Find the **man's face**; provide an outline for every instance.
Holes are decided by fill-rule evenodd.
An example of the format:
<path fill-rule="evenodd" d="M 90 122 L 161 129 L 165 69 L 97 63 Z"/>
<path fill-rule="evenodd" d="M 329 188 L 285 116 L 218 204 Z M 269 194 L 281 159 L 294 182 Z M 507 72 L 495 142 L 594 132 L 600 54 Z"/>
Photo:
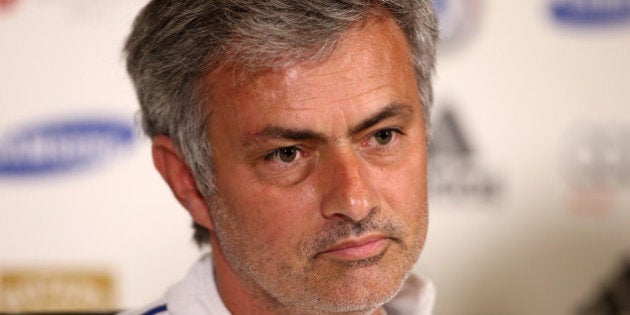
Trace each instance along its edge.
<path fill-rule="evenodd" d="M 407 44 L 402 33 L 390 18 L 372 19 L 366 24 L 357 26 L 345 33 L 332 55 L 323 61 L 305 62 L 281 69 L 270 70 L 244 81 L 236 80 L 231 71 L 218 71 L 211 76 L 214 94 L 210 131 L 216 177 L 217 196 L 210 201 L 216 239 L 213 248 L 216 265 L 225 265 L 248 290 L 279 307 L 287 307 L 295 312 L 371 310 L 392 298 L 416 261 L 424 242 L 427 224 L 425 131 L 417 87 Z"/>

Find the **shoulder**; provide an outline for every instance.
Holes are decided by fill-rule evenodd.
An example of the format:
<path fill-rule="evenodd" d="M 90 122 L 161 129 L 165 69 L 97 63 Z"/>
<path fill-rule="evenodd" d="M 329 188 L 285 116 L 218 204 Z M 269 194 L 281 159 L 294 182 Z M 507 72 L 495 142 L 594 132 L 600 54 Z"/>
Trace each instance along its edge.
<path fill-rule="evenodd" d="M 229 315 L 230 313 L 224 305 L 218 292 L 214 280 L 212 263 L 210 254 L 206 254 L 192 267 L 184 279 L 169 288 L 161 299 L 143 308 L 123 312 L 116 315 L 207 315 L 211 314 L 216 315 Z"/>
<path fill-rule="evenodd" d="M 146 306 L 142 308 L 123 311 L 115 315 L 169 315 L 171 314 L 168 310 L 166 302 L 163 300 L 161 300 Z"/>
<path fill-rule="evenodd" d="M 404 283 L 395 297 L 388 303 L 384 306 L 388 314 L 403 314 L 426 315 L 432 314 L 436 296 L 436 290 L 434 284 L 427 278 L 420 274 L 411 273 Z"/>

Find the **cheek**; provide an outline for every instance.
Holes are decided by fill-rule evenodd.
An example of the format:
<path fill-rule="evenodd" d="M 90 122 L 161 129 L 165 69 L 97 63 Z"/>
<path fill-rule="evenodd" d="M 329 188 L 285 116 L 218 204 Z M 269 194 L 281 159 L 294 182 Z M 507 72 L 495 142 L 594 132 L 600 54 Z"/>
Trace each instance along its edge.
<path fill-rule="evenodd" d="M 308 223 L 313 222 L 310 215 L 315 209 L 313 196 L 309 189 L 274 189 L 253 184 L 222 190 L 225 202 L 233 212 L 234 219 L 239 223 L 235 228 L 240 228 L 242 233 L 247 233 L 246 236 L 256 240 L 255 242 L 267 248 L 292 248 L 292 244 L 299 244 L 303 236 L 309 229 Z"/>
<path fill-rule="evenodd" d="M 406 216 L 421 215 L 426 211 L 427 194 L 426 159 L 423 149 L 418 149 L 407 157 L 399 166 L 394 169 L 390 169 L 382 170 L 379 177 L 383 180 L 379 181 L 381 184 L 380 190 L 389 206 L 400 215 L 405 214 Z"/>
<path fill-rule="evenodd" d="M 393 212 L 392 215 L 402 222 L 407 232 L 406 241 L 409 247 L 420 251 L 423 246 L 428 228 L 428 215 L 426 169 L 424 160 L 420 160 L 415 163 L 409 163 L 399 170 L 396 175 L 392 177 L 395 182 L 391 183 L 390 188 L 388 191 L 389 195 L 388 205 Z"/>

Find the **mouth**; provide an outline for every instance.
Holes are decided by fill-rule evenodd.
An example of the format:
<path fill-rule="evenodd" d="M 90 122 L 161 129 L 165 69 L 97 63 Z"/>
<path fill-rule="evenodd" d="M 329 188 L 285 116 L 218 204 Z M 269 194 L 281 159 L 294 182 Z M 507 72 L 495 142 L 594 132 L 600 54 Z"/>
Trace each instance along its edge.
<path fill-rule="evenodd" d="M 356 261 L 369 259 L 383 254 L 383 253 L 388 247 L 390 239 L 382 235 L 369 235 L 357 238 L 346 239 L 319 253 L 314 257 L 316 258 L 320 256 L 327 256 L 336 260 L 347 261 Z"/>

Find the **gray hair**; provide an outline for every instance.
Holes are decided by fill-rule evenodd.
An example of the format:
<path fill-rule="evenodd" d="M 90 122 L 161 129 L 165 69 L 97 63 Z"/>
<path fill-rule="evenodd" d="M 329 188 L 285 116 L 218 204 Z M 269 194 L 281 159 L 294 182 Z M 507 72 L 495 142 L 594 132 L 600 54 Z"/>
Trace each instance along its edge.
<path fill-rule="evenodd" d="M 125 46 L 127 69 L 135 86 L 141 108 L 143 129 L 148 136 L 166 135 L 171 138 L 190 168 L 200 192 L 208 200 L 215 193 L 211 146 L 207 133 L 212 101 L 212 82 L 205 81 L 211 71 L 225 65 L 233 65 L 251 71 L 326 57 L 332 52 L 340 35 L 355 23 L 365 21 L 370 16 L 384 10 L 391 15 L 405 35 L 410 47 L 426 126 L 428 126 L 432 95 L 431 77 L 434 70 L 438 25 L 430 0 L 186 0 L 153 0 L 145 6 L 136 18 Z M 209 241 L 209 231 L 196 224 L 194 238 L 200 246 Z"/>

